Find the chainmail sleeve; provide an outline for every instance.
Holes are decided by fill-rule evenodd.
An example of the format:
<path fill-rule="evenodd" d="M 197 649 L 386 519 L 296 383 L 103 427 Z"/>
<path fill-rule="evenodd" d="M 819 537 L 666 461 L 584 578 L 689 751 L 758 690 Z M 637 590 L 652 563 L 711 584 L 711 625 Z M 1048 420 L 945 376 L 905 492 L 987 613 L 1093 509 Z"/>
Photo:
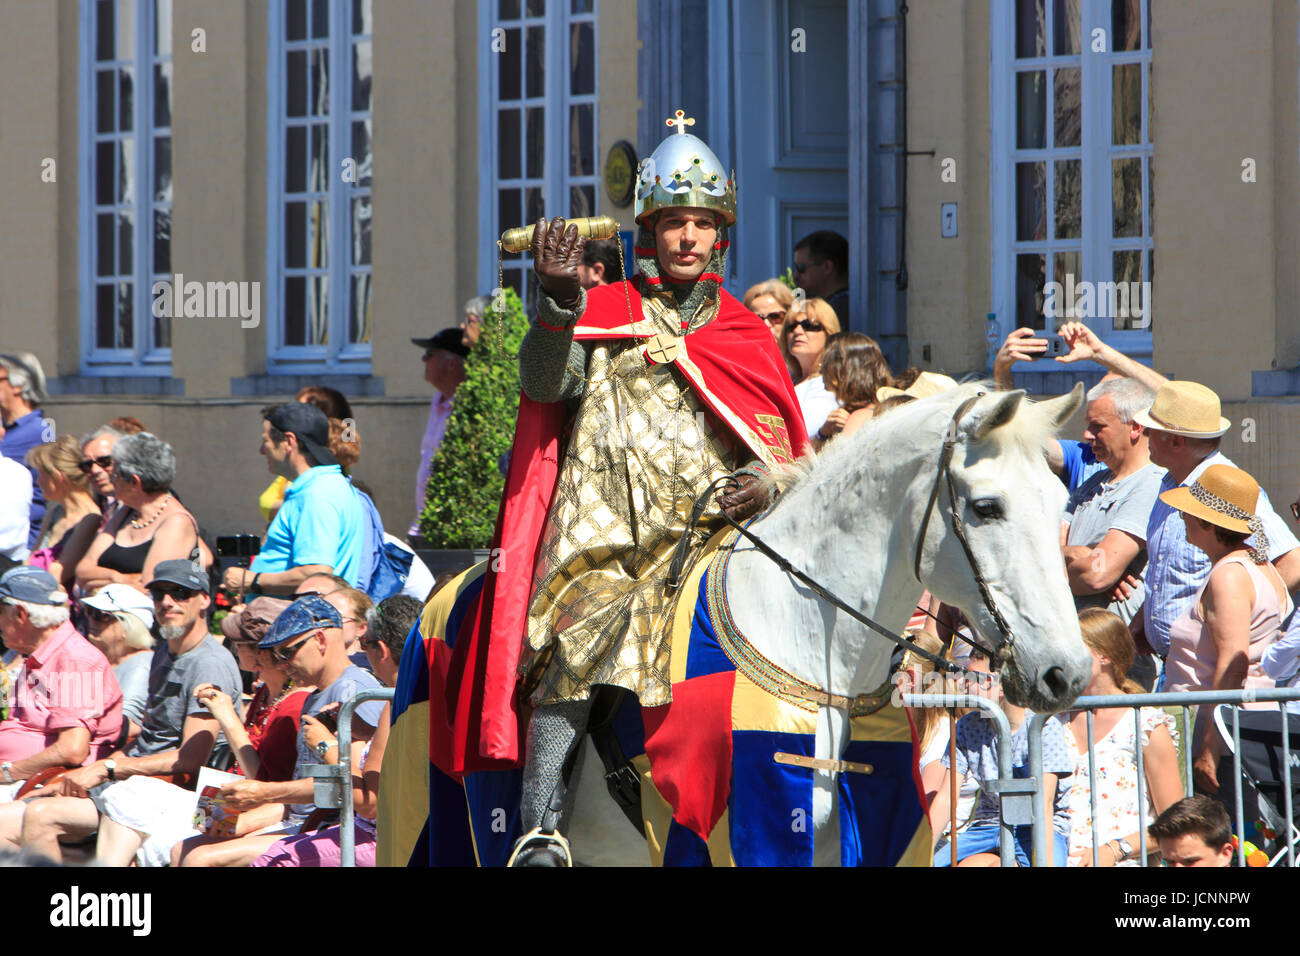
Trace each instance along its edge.
<path fill-rule="evenodd" d="M 577 308 L 571 311 L 562 309 L 548 296 L 543 293 L 539 300 L 537 319 L 526 334 L 519 351 L 520 380 L 523 391 L 534 401 L 545 403 L 574 399 L 583 394 L 586 382 L 585 377 L 588 356 L 585 346 L 573 340 L 573 328 L 586 306 L 586 294 L 583 290 Z"/>

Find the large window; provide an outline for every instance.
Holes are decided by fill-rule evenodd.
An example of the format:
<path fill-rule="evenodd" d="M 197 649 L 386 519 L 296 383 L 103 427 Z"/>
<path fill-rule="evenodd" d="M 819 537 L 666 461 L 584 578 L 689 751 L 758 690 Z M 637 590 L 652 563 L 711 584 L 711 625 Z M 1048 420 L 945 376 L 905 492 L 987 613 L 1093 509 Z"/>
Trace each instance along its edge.
<path fill-rule="evenodd" d="M 1152 321 L 1150 292 L 1154 263 L 1152 205 L 1153 174 L 1150 21 L 1150 0 L 993 0 L 993 274 L 994 308 L 1002 335 L 1020 325 L 1049 331 L 1074 318 L 1085 322 L 1110 344 L 1132 354 L 1150 354 Z"/>
<path fill-rule="evenodd" d="M 171 278 L 171 212 L 173 199 L 171 157 L 172 0 L 82 0 L 80 23 L 81 71 L 81 124 L 80 217 L 81 363 L 84 374 L 171 374 L 170 318 L 153 316 L 151 290 L 155 280 Z"/>
<path fill-rule="evenodd" d="M 318 371 L 367 372 L 371 353 L 372 285 L 371 248 L 372 224 L 372 1 L 366 0 L 274 0 L 270 5 L 268 224 L 269 371 Z"/>
<path fill-rule="evenodd" d="M 480 249 L 491 250 L 503 230 L 558 215 L 577 217 L 596 215 L 596 140 L 597 47 L 596 0 L 480 0 L 481 49 L 480 58 L 480 153 L 487 173 L 480 182 L 481 221 L 496 231 L 480 238 Z M 503 274 L 505 285 L 517 290 L 530 310 L 536 299 L 536 282 L 528 255 L 507 257 Z M 480 262 L 480 283 L 485 290 L 497 286 L 496 257 L 485 252 Z"/>

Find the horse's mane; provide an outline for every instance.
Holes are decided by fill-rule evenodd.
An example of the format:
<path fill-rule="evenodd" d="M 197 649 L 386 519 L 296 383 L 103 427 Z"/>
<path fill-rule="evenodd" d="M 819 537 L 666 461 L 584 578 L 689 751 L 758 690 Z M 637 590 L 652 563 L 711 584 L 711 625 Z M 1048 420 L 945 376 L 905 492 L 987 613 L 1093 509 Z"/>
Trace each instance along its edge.
<path fill-rule="evenodd" d="M 862 462 L 876 460 L 877 456 L 895 454 L 917 435 L 932 435 L 936 462 L 944 431 L 960 403 L 982 391 L 994 392 L 991 382 L 973 381 L 938 395 L 897 406 L 879 414 L 847 439 L 832 440 L 819 452 L 812 451 L 792 463 L 776 466 L 767 479 L 768 487 L 786 494 L 806 486 L 839 487 L 840 481 L 861 468 Z M 1045 444 L 1056 436 L 1057 428 L 1050 414 L 1037 403 L 1025 400 L 1008 423 L 989 432 L 984 439 L 997 455 L 1013 448 L 1023 452 L 1041 454 Z"/>

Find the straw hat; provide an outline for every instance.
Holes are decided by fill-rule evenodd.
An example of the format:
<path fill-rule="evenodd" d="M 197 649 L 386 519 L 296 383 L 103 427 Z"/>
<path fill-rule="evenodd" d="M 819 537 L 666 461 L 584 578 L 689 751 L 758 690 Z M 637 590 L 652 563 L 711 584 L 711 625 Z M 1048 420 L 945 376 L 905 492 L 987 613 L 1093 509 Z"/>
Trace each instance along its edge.
<path fill-rule="evenodd" d="M 883 402 L 893 397 L 902 396 L 918 399 L 933 396 L 957 387 L 958 383 L 953 379 L 943 374 L 926 371 L 922 371 L 914 383 L 905 390 L 889 386 L 883 386 L 876 391 L 876 402 Z"/>
<path fill-rule="evenodd" d="M 1206 468 L 1197 480 L 1189 486 L 1181 486 L 1162 493 L 1160 499 L 1176 509 L 1233 532 L 1261 535 L 1263 526 L 1255 513 L 1259 495 L 1259 485 L 1249 474 L 1232 466 L 1216 464 Z"/>
<path fill-rule="evenodd" d="M 1222 416 L 1219 396 L 1209 388 L 1194 382 L 1182 381 L 1169 381 L 1160 387 L 1150 408 L 1137 413 L 1133 420 L 1144 427 L 1192 438 L 1214 438 L 1223 435 L 1231 426 L 1230 421 Z"/>

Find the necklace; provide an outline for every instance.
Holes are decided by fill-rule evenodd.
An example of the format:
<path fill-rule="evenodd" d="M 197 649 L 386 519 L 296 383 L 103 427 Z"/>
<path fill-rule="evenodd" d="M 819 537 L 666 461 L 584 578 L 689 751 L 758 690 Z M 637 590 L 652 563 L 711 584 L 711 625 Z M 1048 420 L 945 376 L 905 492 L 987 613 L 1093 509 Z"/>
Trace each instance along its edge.
<path fill-rule="evenodd" d="M 130 526 L 137 530 L 145 528 L 156 522 L 161 515 L 166 509 L 172 496 L 169 491 L 164 497 L 161 505 L 155 513 L 154 516 L 147 521 L 142 521 L 138 518 L 131 521 Z"/>

